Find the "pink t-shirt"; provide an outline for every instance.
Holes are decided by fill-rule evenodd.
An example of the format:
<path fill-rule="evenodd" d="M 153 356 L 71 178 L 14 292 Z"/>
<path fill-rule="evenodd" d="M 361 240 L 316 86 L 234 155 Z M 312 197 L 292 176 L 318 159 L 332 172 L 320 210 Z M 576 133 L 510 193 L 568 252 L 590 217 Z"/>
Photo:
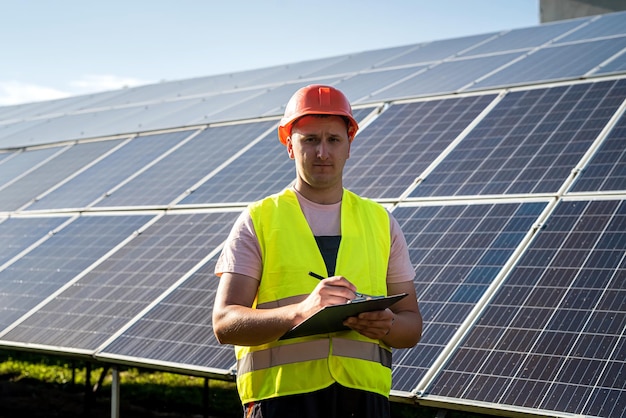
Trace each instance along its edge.
<path fill-rule="evenodd" d="M 235 223 L 226 242 L 215 267 L 215 273 L 219 276 L 225 272 L 243 274 L 260 280 L 262 273 L 262 258 L 260 248 L 252 220 L 249 214 L 248 210 L 244 210 Z M 341 202 L 329 205 L 319 204 L 308 200 L 296 191 L 300 205 L 314 236 L 335 236 L 340 235 L 340 224 Z M 415 272 L 409 257 L 407 245 L 405 238 L 396 219 L 390 214 L 391 251 L 388 266 L 387 283 L 396 283 L 414 280 Z"/>

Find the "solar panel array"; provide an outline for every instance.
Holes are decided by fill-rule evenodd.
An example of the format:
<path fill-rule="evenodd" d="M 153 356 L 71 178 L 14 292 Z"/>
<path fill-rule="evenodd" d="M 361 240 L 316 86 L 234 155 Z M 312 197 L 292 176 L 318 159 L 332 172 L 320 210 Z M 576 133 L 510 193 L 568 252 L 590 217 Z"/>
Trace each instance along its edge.
<path fill-rule="evenodd" d="M 293 163 L 276 137 L 276 125 L 290 95 L 303 84 L 330 83 L 347 92 L 361 126 L 345 170 L 345 187 L 385 204 L 402 225 L 416 272 L 415 285 L 425 323 L 423 339 L 415 348 L 394 351 L 392 396 L 423 404 L 511 415 L 626 417 L 626 83 L 626 13 L 616 13 L 502 32 L 397 47 L 236 73 L 159 84 L 38 103 L 0 107 L 0 347 L 32 350 L 117 364 L 134 365 L 229 380 L 236 372 L 232 347 L 218 345 L 211 329 L 211 309 L 218 283 L 212 272 L 221 246 L 238 214 L 248 203 L 289 186 L 295 176 Z"/>

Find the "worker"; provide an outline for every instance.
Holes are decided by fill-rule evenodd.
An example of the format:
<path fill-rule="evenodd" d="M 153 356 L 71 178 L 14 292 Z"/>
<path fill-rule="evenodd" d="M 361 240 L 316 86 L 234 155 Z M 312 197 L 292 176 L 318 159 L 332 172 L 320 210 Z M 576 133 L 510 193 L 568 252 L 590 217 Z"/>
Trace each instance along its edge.
<path fill-rule="evenodd" d="M 397 221 L 382 205 L 344 189 L 342 175 L 358 126 L 348 100 L 342 92 L 331 86 L 311 85 L 298 90 L 288 102 L 278 128 L 278 138 L 295 164 L 296 182 L 281 192 L 249 205 L 235 223 L 219 257 L 214 271 L 220 278 L 213 309 L 213 328 L 219 343 L 234 345 L 237 363 L 237 385 L 245 417 L 325 417 L 390 417 L 389 395 L 391 388 L 391 348 L 413 347 L 421 339 L 422 322 L 413 281 L 415 275 L 404 236 Z M 404 293 L 409 294 L 387 309 L 361 313 L 344 320 L 345 330 L 290 339 L 279 339 L 288 331 L 324 307 L 353 301 L 358 293 L 381 296 Z M 316 280 L 308 272 L 319 275 L 324 280 Z"/>

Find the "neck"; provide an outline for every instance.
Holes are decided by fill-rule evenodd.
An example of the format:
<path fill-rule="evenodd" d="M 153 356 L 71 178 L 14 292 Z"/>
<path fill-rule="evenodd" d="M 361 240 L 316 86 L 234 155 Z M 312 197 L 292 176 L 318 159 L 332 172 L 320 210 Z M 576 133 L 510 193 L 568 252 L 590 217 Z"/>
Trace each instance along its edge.
<path fill-rule="evenodd" d="M 334 204 L 340 202 L 343 196 L 343 188 L 342 186 L 325 189 L 313 188 L 304 182 L 296 181 L 296 184 L 293 186 L 294 190 L 308 200 L 320 204 Z"/>

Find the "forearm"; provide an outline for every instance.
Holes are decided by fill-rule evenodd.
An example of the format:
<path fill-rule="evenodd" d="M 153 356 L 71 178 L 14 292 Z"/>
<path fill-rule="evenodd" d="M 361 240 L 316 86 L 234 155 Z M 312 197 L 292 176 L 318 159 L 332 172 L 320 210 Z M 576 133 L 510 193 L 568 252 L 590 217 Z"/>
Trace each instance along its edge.
<path fill-rule="evenodd" d="M 300 321 L 298 313 L 290 306 L 272 309 L 255 309 L 243 306 L 231 305 L 214 314 L 213 319 L 214 332 L 219 343 L 246 346 L 253 346 L 271 342 L 276 340 Z"/>

